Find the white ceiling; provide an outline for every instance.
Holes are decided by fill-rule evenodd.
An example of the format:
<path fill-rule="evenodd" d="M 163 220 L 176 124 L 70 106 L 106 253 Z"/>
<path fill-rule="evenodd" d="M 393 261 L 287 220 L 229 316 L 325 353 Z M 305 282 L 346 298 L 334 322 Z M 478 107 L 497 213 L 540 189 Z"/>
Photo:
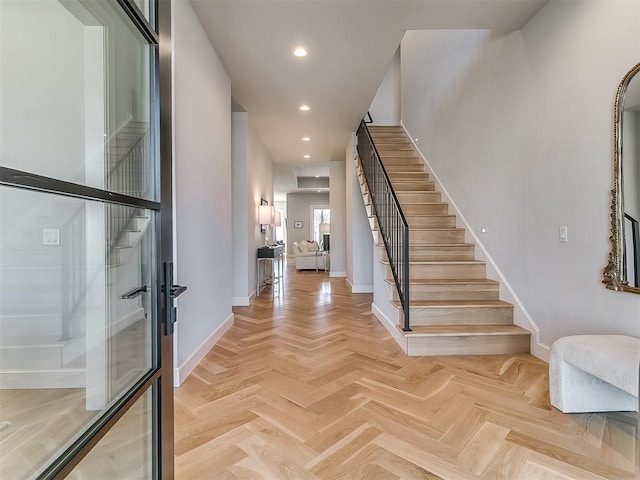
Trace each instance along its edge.
<path fill-rule="evenodd" d="M 294 166 L 298 175 L 328 174 L 328 161 L 344 159 L 347 140 L 367 111 L 391 60 L 406 30 L 457 28 L 518 29 L 530 19 L 547 0 L 190 0 L 193 7 L 232 81 L 232 94 L 236 107 L 247 111 L 253 124 L 276 164 L 274 186 L 277 196 L 296 189 Z M 291 54 L 296 46 L 305 46 L 309 52 L 308 57 L 298 58 Z M 305 102 L 312 108 L 309 112 L 302 112 L 297 108 Z M 310 142 L 300 141 L 303 136 L 312 137 Z M 311 160 L 303 160 L 303 154 L 311 154 Z M 318 174 L 317 168 L 325 168 Z"/>

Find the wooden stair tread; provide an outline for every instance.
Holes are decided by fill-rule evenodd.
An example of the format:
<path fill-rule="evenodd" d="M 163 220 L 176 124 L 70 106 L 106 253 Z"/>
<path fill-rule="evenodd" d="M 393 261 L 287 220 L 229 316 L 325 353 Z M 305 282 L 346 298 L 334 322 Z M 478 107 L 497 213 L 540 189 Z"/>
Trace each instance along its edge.
<path fill-rule="evenodd" d="M 414 227 L 410 227 L 410 232 L 423 231 L 454 231 L 458 232 L 466 230 L 464 228 L 454 227 L 431 227 L 427 226 L 423 227 L 417 226 L 412 226 Z M 407 217 L 412 218 L 412 216 L 410 215 L 404 215 Z"/>
<path fill-rule="evenodd" d="M 484 308 L 507 307 L 513 307 L 513 304 L 499 300 L 421 300 L 419 301 L 410 301 L 410 308 L 439 308 L 443 307 L 452 308 L 466 308 L 471 307 Z M 396 300 L 391 301 L 396 307 L 401 308 L 402 304 Z"/>
<path fill-rule="evenodd" d="M 415 245 L 411 243 L 410 248 L 420 249 L 429 249 L 450 248 L 454 248 L 458 249 L 475 247 L 475 244 L 471 243 L 439 243 L 437 244 L 421 244 Z M 380 242 L 376 242 L 376 246 L 384 248 L 384 243 Z"/>
<path fill-rule="evenodd" d="M 410 260 L 408 265 L 472 265 L 483 265 L 486 263 L 484 261 L 474 260 L 418 260 Z M 390 261 L 383 259 L 379 260 L 382 264 L 389 265 Z"/>
<path fill-rule="evenodd" d="M 456 217 L 456 215 L 452 214 L 426 214 L 422 213 L 422 214 L 418 213 L 414 214 L 413 213 L 411 214 L 405 214 L 405 218 L 435 218 L 433 217 L 440 218 L 447 218 Z M 419 227 L 413 227 L 412 230 L 417 228 Z M 450 228 L 459 228 L 457 227 L 447 227 Z M 439 227 L 442 228 L 448 228 L 446 227 Z M 440 228 L 438 227 L 432 227 L 435 228 Z"/>
<path fill-rule="evenodd" d="M 451 335 L 462 336 L 476 336 L 481 335 L 485 336 L 498 335 L 519 335 L 528 336 L 532 333 L 516 325 L 498 325 L 425 325 L 413 326 L 411 332 L 402 332 L 407 336 L 447 336 Z"/>
<path fill-rule="evenodd" d="M 488 284 L 493 285 L 499 284 L 499 282 L 494 280 L 488 279 L 477 279 L 473 278 L 465 279 L 416 279 L 411 278 L 409 282 L 411 286 L 412 285 L 460 285 L 471 284 L 484 285 Z M 384 280 L 388 283 L 394 284 L 394 280 L 388 278 Z"/>

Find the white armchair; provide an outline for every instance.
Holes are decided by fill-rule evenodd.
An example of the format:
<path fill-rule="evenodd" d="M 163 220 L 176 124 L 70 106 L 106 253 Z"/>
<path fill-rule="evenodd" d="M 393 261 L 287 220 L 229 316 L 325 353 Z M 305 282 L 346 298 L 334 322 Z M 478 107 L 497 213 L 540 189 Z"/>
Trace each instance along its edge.
<path fill-rule="evenodd" d="M 305 240 L 303 241 L 293 243 L 293 251 L 295 259 L 296 270 L 325 270 L 325 265 L 326 259 L 322 252 L 319 249 L 318 244 L 314 241 L 310 242 Z"/>

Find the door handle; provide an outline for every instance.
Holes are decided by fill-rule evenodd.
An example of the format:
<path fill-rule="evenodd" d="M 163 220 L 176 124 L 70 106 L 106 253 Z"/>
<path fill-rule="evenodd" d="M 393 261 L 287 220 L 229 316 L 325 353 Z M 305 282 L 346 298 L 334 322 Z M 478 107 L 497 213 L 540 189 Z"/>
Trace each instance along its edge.
<path fill-rule="evenodd" d="M 145 285 L 141 287 L 138 287 L 126 293 L 121 296 L 122 299 L 132 299 L 137 297 L 148 291 L 148 289 L 147 285 Z"/>
<path fill-rule="evenodd" d="M 175 285 L 175 284 L 171 286 L 170 291 L 170 297 L 174 299 L 181 295 L 183 293 L 187 290 L 187 286 Z"/>
<path fill-rule="evenodd" d="M 173 261 L 166 261 L 164 264 L 164 283 L 161 289 L 164 299 L 163 303 L 164 309 L 164 334 L 168 336 L 173 334 L 174 330 L 174 325 L 177 320 L 177 310 L 174 304 L 174 299 L 179 296 L 187 290 L 187 286 L 177 285 L 173 283 Z M 168 291 L 165 286 L 169 286 Z"/>

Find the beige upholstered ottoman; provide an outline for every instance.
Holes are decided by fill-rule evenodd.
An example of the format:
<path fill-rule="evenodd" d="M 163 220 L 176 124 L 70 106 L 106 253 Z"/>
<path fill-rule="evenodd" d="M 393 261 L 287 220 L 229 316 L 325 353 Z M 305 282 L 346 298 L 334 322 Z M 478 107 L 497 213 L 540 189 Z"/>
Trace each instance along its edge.
<path fill-rule="evenodd" d="M 560 338 L 552 345 L 549 368 L 550 394 L 551 404 L 564 413 L 618 411 L 638 411 L 638 397 L 640 362 L 640 339 L 621 335 L 579 335 Z"/>

